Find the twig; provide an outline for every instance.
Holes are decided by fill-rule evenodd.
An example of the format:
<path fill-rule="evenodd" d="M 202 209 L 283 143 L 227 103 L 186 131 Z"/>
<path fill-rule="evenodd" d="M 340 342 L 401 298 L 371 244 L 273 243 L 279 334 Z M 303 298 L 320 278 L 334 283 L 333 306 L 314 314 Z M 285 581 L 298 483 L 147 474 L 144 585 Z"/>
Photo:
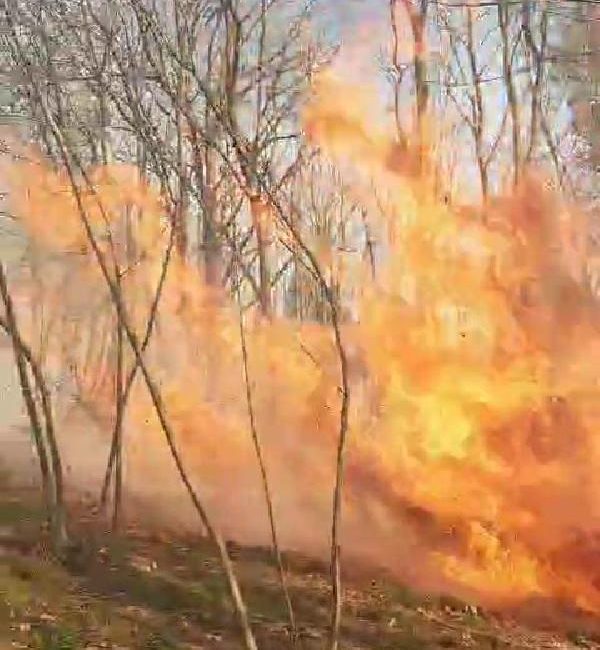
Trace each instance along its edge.
<path fill-rule="evenodd" d="M 63 498 L 62 466 L 54 432 L 50 396 L 42 373 L 31 351 L 21 338 L 3 264 L 0 261 L 0 292 L 5 308 L 6 318 L 0 318 L 0 326 L 10 336 L 15 357 L 21 390 L 30 422 L 39 460 L 42 479 L 42 487 L 51 528 L 54 551 L 60 555 L 66 546 L 67 540 Z M 40 394 L 45 422 L 45 437 L 25 362 L 27 361 L 32 371 L 36 387 Z M 46 444 L 49 446 L 52 466 L 49 465 Z"/>
<path fill-rule="evenodd" d="M 297 642 L 297 629 L 293 607 L 290 596 L 279 543 L 272 499 L 266 464 L 256 423 L 251 382 L 249 374 L 248 354 L 243 310 L 241 301 L 240 282 L 236 280 L 235 284 L 238 309 L 238 314 L 240 341 L 242 356 L 242 361 L 249 423 L 254 447 L 260 471 L 262 486 L 266 503 L 270 529 L 272 545 L 288 615 L 293 642 Z"/>

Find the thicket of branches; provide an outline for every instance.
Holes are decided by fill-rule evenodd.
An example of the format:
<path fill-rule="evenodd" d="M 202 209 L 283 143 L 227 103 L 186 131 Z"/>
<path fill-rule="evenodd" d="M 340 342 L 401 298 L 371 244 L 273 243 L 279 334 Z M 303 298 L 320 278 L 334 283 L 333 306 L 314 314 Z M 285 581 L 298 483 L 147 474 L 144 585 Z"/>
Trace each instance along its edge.
<path fill-rule="evenodd" d="M 1 65 L 2 113 L 8 134 L 37 145 L 51 163 L 67 170 L 89 246 L 105 280 L 110 306 L 99 354 L 115 359 L 113 436 L 101 501 L 107 505 L 112 489 L 113 525 L 119 526 L 122 492 L 122 422 L 135 375 L 142 375 L 182 478 L 201 520 L 219 550 L 248 649 L 256 647 L 244 602 L 225 544 L 188 477 L 162 403 L 161 391 L 143 357 L 155 325 L 156 309 L 172 251 L 195 266 L 208 285 L 224 288 L 238 304 L 250 427 L 260 465 L 273 542 L 293 632 L 295 623 L 278 544 L 268 476 L 253 415 L 252 382 L 246 361 L 244 318 L 247 313 L 315 321 L 331 326 L 339 359 L 340 423 L 332 517 L 332 618 L 330 648 L 337 648 L 342 608 L 339 525 L 350 390 L 348 361 L 340 324 L 352 314 L 352 297 L 332 267 L 317 254 L 323 244 L 338 255 L 366 259 L 376 277 L 380 245 L 331 164 L 303 139 L 299 114 L 314 75 L 336 58 L 339 44 L 324 19 L 327 3 L 305 0 L 292 3 L 275 0 L 2 0 Z M 586 200 L 589 207 L 589 269 L 593 269 L 595 191 L 599 125 L 596 103 L 597 20 L 592 2 L 445 2 L 429 0 L 380 0 L 370 3 L 386 23 L 379 52 L 379 70 L 401 147 L 417 145 L 434 165 L 426 168 L 449 201 L 464 185 L 455 173 L 469 177 L 469 193 L 475 200 L 490 201 L 508 179 L 517 184 L 527 165 L 540 165 L 565 192 Z M 106 250 L 99 242 L 78 192 L 94 188 L 87 174 L 90 167 L 117 162 L 134 164 L 142 177 L 159 190 L 164 200 L 165 226 L 170 232 L 161 276 L 142 338 L 135 332 L 120 285 L 126 270 L 140 261 L 126 232 L 122 248 Z M 0 265 L 0 291 L 5 309 L 0 325 L 10 336 L 40 464 L 56 550 L 62 554 L 68 544 L 60 456 L 53 430 L 53 397 L 44 365 L 43 316 L 38 314 L 39 340 L 24 341 L 11 299 L 10 281 L 13 270 Z M 24 251 L 33 276 L 43 272 L 35 252 Z M 427 116 L 444 114 L 447 118 L 434 129 Z M 85 369 L 69 365 L 76 385 Z M 6 145 L 5 156 L 21 155 Z"/>

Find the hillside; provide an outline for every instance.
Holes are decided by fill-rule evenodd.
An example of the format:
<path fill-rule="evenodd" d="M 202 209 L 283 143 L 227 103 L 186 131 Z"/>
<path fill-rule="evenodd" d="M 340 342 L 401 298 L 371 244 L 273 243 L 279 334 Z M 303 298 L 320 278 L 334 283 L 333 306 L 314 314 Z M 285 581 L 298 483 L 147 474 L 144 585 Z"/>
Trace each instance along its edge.
<path fill-rule="evenodd" d="M 41 517 L 35 492 L 5 485 L 0 504 L 0 647 L 66 650 L 84 648 L 196 648 L 235 649 L 241 646 L 216 557 L 203 539 L 185 539 L 147 533 L 133 527 L 121 536 L 107 535 L 98 528 L 98 517 L 85 504 L 79 504 L 75 524 L 76 547 L 63 566 L 48 556 L 40 531 Z M 356 569 L 347 584 L 343 647 L 349 649 L 370 648 L 415 650 L 429 648 L 593 648 L 600 646 L 573 630 L 562 638 L 552 633 L 528 630 L 513 622 L 443 596 L 422 597 L 382 575 Z M 291 647 L 284 609 L 277 582 L 277 575 L 267 550 L 230 546 L 247 599 L 260 648 L 274 649 Z M 326 634 L 328 597 L 326 567 L 300 556 L 285 556 L 290 573 L 291 593 L 300 625 L 299 647 L 309 650 L 321 648 Z"/>

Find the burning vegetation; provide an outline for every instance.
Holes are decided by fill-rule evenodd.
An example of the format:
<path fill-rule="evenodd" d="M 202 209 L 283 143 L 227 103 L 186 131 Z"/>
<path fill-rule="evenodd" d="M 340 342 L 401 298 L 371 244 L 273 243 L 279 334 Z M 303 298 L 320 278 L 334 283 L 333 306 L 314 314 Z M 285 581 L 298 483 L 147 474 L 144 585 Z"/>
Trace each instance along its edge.
<path fill-rule="evenodd" d="M 258 647 L 225 539 L 248 545 L 272 545 L 294 639 L 297 628 L 281 548 L 331 559 L 331 650 L 338 648 L 343 595 L 341 559 L 380 566 L 418 589 L 449 593 L 502 611 L 546 602 L 554 611 L 600 618 L 600 382 L 600 306 L 585 276 L 589 227 L 583 206 L 547 181 L 548 173 L 519 152 L 518 112 L 508 92 L 516 164 L 501 192 L 492 193 L 489 165 L 500 136 L 486 158 L 483 153 L 480 75 L 473 51 L 472 126 L 482 200 L 459 203 L 440 162 L 442 114 L 436 124 L 422 70 L 427 61 L 424 19 L 411 2 L 390 2 L 394 69 L 401 70 L 400 4 L 405 6 L 415 84 L 415 116 L 410 128 L 403 124 L 399 88 L 395 88 L 394 121 L 376 113 L 378 89 L 357 89 L 311 60 L 298 119 L 303 139 L 289 168 L 277 156 L 269 92 L 261 74 L 270 61 L 262 49 L 254 81 L 256 118 L 239 109 L 234 90 L 244 76 L 232 49 L 245 47 L 234 5 L 224 6 L 223 83 L 214 94 L 196 68 L 180 33 L 177 56 L 164 46 L 175 73 L 152 54 L 163 46 L 157 16 L 143 3 L 131 0 L 132 16 L 144 27 L 136 36 L 173 108 L 177 156 L 160 158 L 146 129 L 137 122 L 146 149 L 135 165 L 110 162 L 105 134 L 90 161 L 79 157 L 58 109 L 50 106 L 13 15 L 26 11 L 16 2 L 6 21 L 12 57 L 28 75 L 28 91 L 45 128 L 46 152 L 12 143 L 15 155 L 2 171 L 10 186 L 10 207 L 29 261 L 8 277 L 0 264 L 0 288 L 5 309 L 0 326 L 9 335 L 36 444 L 47 500 L 58 548 L 70 544 L 64 508 L 61 457 L 76 466 L 90 421 L 99 428 L 109 461 L 90 446 L 88 464 L 99 467 L 104 481 L 96 487 L 103 507 L 112 499 L 114 527 L 139 502 L 165 526 L 206 534 L 217 550 L 248 650 Z M 505 75 L 513 92 L 507 36 L 507 7 L 497 4 Z M 522 30 L 533 62 L 543 55 L 531 40 L 530 3 L 523 3 Z M 531 131 L 544 132 L 538 88 L 532 84 Z M 111 40 L 110 25 L 90 7 L 93 38 Z M 143 94 L 128 93 L 132 123 L 145 119 Z M 112 102 L 126 124 L 129 114 L 108 83 L 99 114 Z M 74 492 L 90 489 L 90 475 L 75 471 L 67 483 Z M 473 44 L 474 7 L 466 6 L 468 43 Z M 106 54 L 119 67 L 126 58 L 113 42 Z M 300 52 L 304 46 L 303 16 L 292 34 Z M 201 95 L 204 123 L 191 108 Z M 246 123 L 256 119 L 256 134 L 245 136 Z M 193 211 L 199 214 L 196 234 L 189 228 Z M 265 2 L 252 30 L 269 13 Z M 284 299 L 273 289 L 278 281 L 286 286 Z M 305 214 L 328 216 L 313 225 Z"/>
<path fill-rule="evenodd" d="M 391 136 L 335 99 L 351 91 L 326 77 L 317 86 L 304 115 L 307 134 L 333 159 L 355 169 L 354 197 L 368 209 L 376 193 L 386 204 L 373 226 L 386 241 L 385 261 L 375 279 L 366 260 L 342 279 L 357 297 L 356 317 L 341 323 L 342 339 L 348 347 L 351 402 L 343 526 L 345 553 L 374 560 L 426 588 L 450 588 L 497 606 L 542 596 L 600 614 L 600 532 L 597 356 L 600 318 L 599 306 L 581 283 L 578 261 L 578 213 L 532 177 L 479 212 L 453 207 L 434 194 L 427 177 L 405 172 L 418 166 L 417 153 L 399 150 Z M 227 296 L 206 285 L 194 266 L 172 252 L 146 358 L 160 385 L 165 410 L 187 467 L 220 527 L 239 540 L 252 543 L 268 542 L 264 508 L 248 426 L 237 309 Z M 256 425 L 262 437 L 283 545 L 311 552 L 323 552 L 338 423 L 338 372 L 331 328 L 275 318 L 255 318 L 245 326 Z M 70 181 L 38 161 L 12 167 L 15 210 L 34 244 L 52 256 L 58 271 L 41 279 L 43 297 L 61 321 L 49 343 L 53 365 L 78 361 L 81 313 L 92 309 L 91 298 L 105 299 L 101 274 L 91 258 Z M 170 237 L 159 199 L 134 170 L 115 166 L 98 169 L 83 187 L 83 203 L 106 255 L 111 251 L 124 269 L 124 216 L 134 214 L 133 243 L 141 262 L 123 274 L 121 288 L 129 315 L 141 340 Z M 176 481 L 146 387 L 137 379 L 129 401 L 125 430 L 127 489 L 161 500 L 177 494 Z M 110 425 L 114 370 L 109 356 L 104 365 L 88 364 L 81 387 L 83 399 Z M 57 279 L 61 273 L 73 274 L 68 296 Z M 328 260 L 331 273 L 343 273 L 332 252 Z M 273 214 L 268 227 L 286 233 Z M 34 300 L 25 288 L 21 300 Z"/>

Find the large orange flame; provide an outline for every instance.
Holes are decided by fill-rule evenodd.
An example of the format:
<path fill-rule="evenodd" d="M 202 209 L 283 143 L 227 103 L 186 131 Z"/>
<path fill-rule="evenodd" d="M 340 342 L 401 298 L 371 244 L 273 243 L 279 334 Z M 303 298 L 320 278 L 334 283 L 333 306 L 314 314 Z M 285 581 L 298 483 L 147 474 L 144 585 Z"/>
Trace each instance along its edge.
<path fill-rule="evenodd" d="M 419 148 L 400 150 L 381 123 L 370 123 L 367 98 L 323 77 L 304 113 L 306 134 L 355 178 L 353 190 L 385 244 L 385 261 L 375 283 L 366 271 L 359 280 L 359 320 L 344 326 L 343 335 L 351 357 L 352 404 L 343 542 L 349 553 L 373 560 L 420 584 L 455 589 L 492 603 L 510 603 L 538 596 L 561 600 L 593 613 L 600 614 L 600 456 L 597 368 L 600 310 L 581 284 L 581 217 L 530 176 L 509 196 L 490 203 L 486 210 L 452 209 L 434 195 Z M 264 542 L 269 539 L 248 426 L 239 347 L 238 313 L 222 294 L 204 285 L 194 266 L 175 256 L 171 267 L 148 360 L 162 387 L 164 400 L 186 462 L 221 527 L 243 541 Z M 339 398 L 336 356 L 328 327 L 276 319 L 246 325 L 258 428 L 264 441 L 282 537 L 286 546 L 317 552 L 326 548 Z M 160 204 L 137 178 L 111 169 L 96 177 L 96 196 L 108 205 L 116 223 L 126 202 L 139 213 L 137 247 L 146 251 L 144 262 L 125 275 L 123 290 L 140 333 L 158 275 L 166 235 L 159 229 Z M 65 180 L 59 174 L 19 170 L 16 196 L 25 227 L 38 245 L 60 252 L 82 243 L 77 214 Z M 131 492 L 150 493 L 165 500 L 180 495 L 150 402 L 141 384 L 136 384 L 128 413 L 128 484 Z M 71 280 L 70 295 L 103 295 L 101 277 L 92 273 Z M 73 322 L 76 298 L 67 301 L 49 276 L 46 289 L 55 310 L 61 308 L 65 322 Z M 87 395 L 106 414 L 111 386 L 103 393 L 95 383 Z M 68 340 L 79 346 L 78 335 L 63 327 L 56 339 Z"/>

